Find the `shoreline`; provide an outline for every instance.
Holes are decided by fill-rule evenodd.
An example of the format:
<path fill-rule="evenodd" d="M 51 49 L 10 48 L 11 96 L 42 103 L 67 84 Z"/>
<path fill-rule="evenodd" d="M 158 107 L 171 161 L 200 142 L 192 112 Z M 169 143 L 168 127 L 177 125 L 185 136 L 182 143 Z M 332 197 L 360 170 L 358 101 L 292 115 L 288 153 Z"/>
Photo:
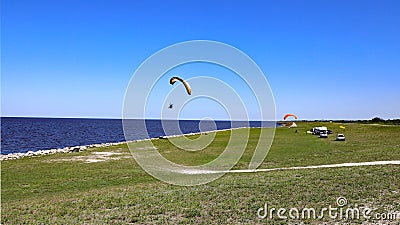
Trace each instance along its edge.
<path fill-rule="evenodd" d="M 189 136 L 216 132 L 223 131 L 227 131 L 236 129 L 251 128 L 263 128 L 261 127 L 239 127 L 235 128 L 232 128 L 217 130 L 198 132 L 183 134 L 164 136 L 160 136 L 158 137 L 141 139 L 129 141 L 115 142 L 107 143 L 93 144 L 78 146 L 74 146 L 55 149 L 51 149 L 34 151 L 29 151 L 25 153 L 20 153 L 0 154 L 0 161 L 14 160 L 23 158 L 28 157 L 37 157 L 46 155 L 50 155 L 58 153 L 68 153 L 79 152 L 84 151 L 91 148 L 100 148 L 119 145 L 124 144 L 135 142 L 148 141 L 160 139 L 165 139 L 184 136 Z"/>

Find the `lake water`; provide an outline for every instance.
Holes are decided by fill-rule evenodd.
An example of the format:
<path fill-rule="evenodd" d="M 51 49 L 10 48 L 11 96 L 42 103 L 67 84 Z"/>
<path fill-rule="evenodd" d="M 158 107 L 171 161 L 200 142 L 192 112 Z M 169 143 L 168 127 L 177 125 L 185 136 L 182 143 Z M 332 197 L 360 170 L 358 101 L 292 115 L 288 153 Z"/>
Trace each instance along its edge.
<path fill-rule="evenodd" d="M 78 146 L 94 144 L 120 142 L 128 140 L 136 140 L 164 136 L 166 133 L 163 128 L 163 122 L 160 120 L 129 120 L 130 127 L 135 127 L 136 123 L 145 123 L 146 127 L 147 133 L 140 130 L 136 132 L 130 132 L 126 138 L 124 135 L 122 121 L 121 119 L 95 119 L 61 118 L 32 118 L 10 117 L 1 117 L 1 154 L 19 153 L 24 153 L 30 151 L 34 151 L 50 149 L 55 149 L 73 146 Z M 178 122 L 179 130 L 168 130 L 167 135 L 183 133 L 184 134 L 202 131 L 228 129 L 228 128 L 248 126 L 247 122 L 214 121 L 215 123 L 210 121 L 206 122 L 197 120 L 182 120 L 178 121 L 164 121 L 164 127 L 170 127 L 168 123 L 175 124 Z M 251 121 L 249 123 L 250 127 L 273 127 L 275 122 L 269 122 Z M 133 131 L 136 129 L 128 129 Z"/>

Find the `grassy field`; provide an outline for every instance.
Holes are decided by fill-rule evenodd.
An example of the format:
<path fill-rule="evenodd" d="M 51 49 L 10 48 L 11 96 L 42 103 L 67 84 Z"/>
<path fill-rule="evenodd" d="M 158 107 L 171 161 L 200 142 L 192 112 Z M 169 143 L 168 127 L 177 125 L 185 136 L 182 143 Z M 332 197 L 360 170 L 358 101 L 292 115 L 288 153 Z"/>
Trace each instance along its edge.
<path fill-rule="evenodd" d="M 59 154 L 1 162 L 1 224 L 39 223 L 50 224 L 96 224 L 103 223 L 126 224 L 132 223 L 145 224 L 181 223 L 186 224 L 281 224 L 294 223 L 317 224 L 324 222 L 329 223 L 370 223 L 399 224 L 400 214 L 394 219 L 379 220 L 373 216 L 369 219 L 350 220 L 345 218 L 332 220 L 326 216 L 315 219 L 280 219 L 276 215 L 271 219 L 261 219 L 257 217 L 257 210 L 266 204 L 270 207 L 290 209 L 312 207 L 318 210 L 328 206 L 337 207 L 336 201 L 337 197 L 345 197 L 348 203 L 345 207 L 367 207 L 373 210 L 373 215 L 385 213 L 392 214 L 400 213 L 400 165 L 391 165 L 298 170 L 279 170 L 270 172 L 227 174 L 221 178 L 205 185 L 190 187 L 184 187 L 169 185 L 159 181 L 149 175 L 139 167 L 130 155 L 127 144 L 103 148 L 93 148 L 80 153 Z M 339 129 L 338 123 L 299 123 L 298 129 L 277 128 L 274 141 L 267 157 L 260 168 L 275 168 L 357 162 L 400 160 L 400 126 L 361 124 L 345 124 L 346 130 Z M 226 146 L 230 131 L 218 132 L 212 144 L 204 150 L 196 152 L 185 152 L 175 147 L 166 140 L 157 140 L 153 143 L 165 157 L 177 163 L 188 165 L 198 165 L 216 158 Z M 250 140 L 243 156 L 234 169 L 247 169 L 261 129 L 252 128 L 250 134 Z M 317 125 L 325 125 L 335 133 L 324 140 L 312 135 L 306 135 L 305 131 Z M 333 141 L 337 132 L 346 134 L 346 142 Z"/>

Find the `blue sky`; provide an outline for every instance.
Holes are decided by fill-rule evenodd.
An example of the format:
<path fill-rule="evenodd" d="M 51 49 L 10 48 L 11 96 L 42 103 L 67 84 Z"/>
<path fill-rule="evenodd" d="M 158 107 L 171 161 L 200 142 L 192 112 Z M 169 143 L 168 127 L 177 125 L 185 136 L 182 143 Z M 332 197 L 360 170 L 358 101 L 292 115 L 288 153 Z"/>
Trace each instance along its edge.
<path fill-rule="evenodd" d="M 400 1 L 206 1 L 39 1 L 25 1 L 3 0 L 1 5 L 1 116 L 84 117 L 121 118 L 122 105 L 126 88 L 133 73 L 143 61 L 157 51 L 170 45 L 184 41 L 202 39 L 224 42 L 241 50 L 250 56 L 263 71 L 274 93 L 277 119 L 281 119 L 285 113 L 295 113 L 302 119 L 367 119 L 377 116 L 385 118 L 400 118 L 400 112 Z M 187 117 L 197 118 L 209 114 L 224 117 L 220 109 L 204 109 L 204 100 L 198 102 L 198 115 L 188 113 Z M 156 118 L 158 113 L 149 112 L 149 116 Z M 164 91 L 172 88 L 167 84 Z M 191 107 L 196 108 L 194 101 Z"/>

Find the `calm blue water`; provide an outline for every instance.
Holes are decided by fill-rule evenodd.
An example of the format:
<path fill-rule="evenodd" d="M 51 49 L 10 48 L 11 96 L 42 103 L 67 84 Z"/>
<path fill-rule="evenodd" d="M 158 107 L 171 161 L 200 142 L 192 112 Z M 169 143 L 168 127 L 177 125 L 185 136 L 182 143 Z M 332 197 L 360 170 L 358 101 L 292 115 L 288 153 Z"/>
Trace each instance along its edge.
<path fill-rule="evenodd" d="M 120 142 L 125 141 L 122 123 L 122 119 L 86 119 L 64 118 L 25 118 L 1 117 L 1 154 L 7 154 L 20 152 L 23 153 L 30 151 L 34 151 L 92 144 Z M 182 120 L 178 122 L 180 131 L 175 129 L 171 129 L 167 131 L 168 135 L 183 133 L 189 133 L 203 131 L 246 126 L 247 122 L 234 122 L 233 125 L 230 121 L 202 122 L 195 120 Z M 151 137 L 157 137 L 166 135 L 162 126 L 162 120 L 130 120 L 128 124 L 133 129 L 128 129 L 127 140 L 136 140 Z M 258 121 L 250 122 L 250 127 L 260 127 L 261 125 L 270 127 L 274 126 L 274 122 L 268 122 L 264 124 Z M 147 133 L 139 129 L 135 130 L 135 128 L 138 124 L 142 124 L 145 122 Z M 176 121 L 165 121 L 164 127 L 174 127 L 167 124 L 176 124 Z"/>

